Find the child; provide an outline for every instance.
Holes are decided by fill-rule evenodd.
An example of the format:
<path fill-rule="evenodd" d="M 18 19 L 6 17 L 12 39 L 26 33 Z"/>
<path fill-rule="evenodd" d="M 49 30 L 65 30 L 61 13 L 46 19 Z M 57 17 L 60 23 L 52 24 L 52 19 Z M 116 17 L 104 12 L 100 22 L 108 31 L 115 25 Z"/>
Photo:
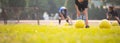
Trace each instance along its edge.
<path fill-rule="evenodd" d="M 115 11 L 113 6 L 109 6 L 108 11 L 106 15 L 108 20 L 110 20 L 111 17 L 114 17 L 117 21 L 119 24 L 120 26 L 120 20 L 118 16 L 118 13 Z"/>
<path fill-rule="evenodd" d="M 64 20 L 65 19 L 67 23 L 71 24 L 70 23 L 69 20 L 71 20 L 69 16 L 68 17 L 68 12 L 66 7 L 61 7 L 59 10 L 59 24 L 61 24 L 61 20 Z"/>
<path fill-rule="evenodd" d="M 81 17 L 80 13 L 82 12 L 84 14 L 84 18 L 86 26 L 86 28 L 89 28 L 88 21 L 88 0 L 75 0 L 75 6 L 77 13 L 77 19 L 81 19 Z"/>

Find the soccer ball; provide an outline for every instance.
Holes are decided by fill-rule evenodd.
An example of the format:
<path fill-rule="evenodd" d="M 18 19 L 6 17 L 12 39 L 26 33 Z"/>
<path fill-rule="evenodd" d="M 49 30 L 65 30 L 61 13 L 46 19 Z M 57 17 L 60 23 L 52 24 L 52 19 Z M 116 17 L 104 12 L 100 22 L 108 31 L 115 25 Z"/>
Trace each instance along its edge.
<path fill-rule="evenodd" d="M 112 22 L 112 26 L 119 26 L 119 23 L 117 22 Z"/>
<path fill-rule="evenodd" d="M 105 19 L 101 21 L 99 25 L 100 28 L 104 28 L 109 29 L 111 28 L 111 23 L 107 20 Z"/>
<path fill-rule="evenodd" d="M 75 24 L 75 27 L 78 28 L 84 28 L 85 26 L 85 24 L 83 20 L 77 20 Z"/>

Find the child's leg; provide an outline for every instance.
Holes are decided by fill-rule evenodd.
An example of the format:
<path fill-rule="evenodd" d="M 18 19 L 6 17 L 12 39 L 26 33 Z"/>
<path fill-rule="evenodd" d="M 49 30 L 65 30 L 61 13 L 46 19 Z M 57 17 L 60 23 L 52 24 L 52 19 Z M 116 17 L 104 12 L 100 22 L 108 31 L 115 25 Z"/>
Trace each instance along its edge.
<path fill-rule="evenodd" d="M 89 28 L 88 21 L 88 8 L 85 8 L 85 10 L 83 12 L 85 16 L 84 20 L 85 19 L 86 28 Z"/>
<path fill-rule="evenodd" d="M 120 26 L 120 21 L 119 17 L 115 16 L 115 18 L 119 24 Z"/>
<path fill-rule="evenodd" d="M 7 18 L 4 18 L 4 24 L 7 24 Z"/>
<path fill-rule="evenodd" d="M 69 23 L 69 20 L 67 18 L 66 22 Z"/>
<path fill-rule="evenodd" d="M 81 19 L 80 18 L 81 15 L 79 10 L 77 10 L 77 19 Z"/>
<path fill-rule="evenodd" d="M 60 16 L 59 18 L 59 24 L 61 24 L 61 20 L 62 20 Z"/>
<path fill-rule="evenodd" d="M 59 24 L 61 24 L 61 20 L 64 20 L 65 19 L 64 15 L 60 14 L 62 15 L 59 15 Z"/>
<path fill-rule="evenodd" d="M 69 22 L 69 18 L 67 16 L 66 19 L 65 19 L 68 24 Z"/>
<path fill-rule="evenodd" d="M 59 24 L 61 24 L 61 19 L 59 19 Z"/>
<path fill-rule="evenodd" d="M 80 15 L 80 16 L 76 18 L 79 20 L 83 20 L 83 16 L 85 15 Z"/>
<path fill-rule="evenodd" d="M 68 15 L 66 21 L 70 24 L 72 24 L 72 20 Z M 70 22 L 69 23 L 69 21 L 70 21 Z"/>

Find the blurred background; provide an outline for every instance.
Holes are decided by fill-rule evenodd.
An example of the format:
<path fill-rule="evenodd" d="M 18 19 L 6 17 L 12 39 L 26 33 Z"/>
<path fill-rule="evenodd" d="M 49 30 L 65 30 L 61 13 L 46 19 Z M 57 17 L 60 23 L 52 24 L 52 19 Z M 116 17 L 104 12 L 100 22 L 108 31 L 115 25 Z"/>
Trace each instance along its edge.
<path fill-rule="evenodd" d="M 46 19 L 53 20 L 57 20 L 58 15 L 58 11 L 61 6 L 66 6 L 69 12 L 69 16 L 74 20 L 76 19 L 76 11 L 74 5 L 74 3 L 75 5 L 74 0 L 0 0 L 0 20 L 4 19 L 11 20 L 37 20 L 37 19 L 41 20 Z M 113 5 L 117 8 L 116 9 L 120 15 L 120 10 L 119 5 L 120 7 L 120 1 L 118 0 L 89 0 L 89 11 L 88 9 L 89 15 L 89 20 L 99 20 L 107 18 L 105 16 L 105 15 L 107 11 L 107 6 L 112 5 Z M 3 14 L 5 15 L 2 15 Z"/>

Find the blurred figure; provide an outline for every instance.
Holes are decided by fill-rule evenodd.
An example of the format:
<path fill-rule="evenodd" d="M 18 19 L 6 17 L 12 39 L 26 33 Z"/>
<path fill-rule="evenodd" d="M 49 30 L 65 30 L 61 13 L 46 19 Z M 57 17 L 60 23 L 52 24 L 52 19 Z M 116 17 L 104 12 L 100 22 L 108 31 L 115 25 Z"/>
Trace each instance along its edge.
<path fill-rule="evenodd" d="M 108 8 L 108 12 L 106 14 L 107 19 L 110 20 L 110 18 L 114 17 L 117 21 L 119 24 L 120 26 L 120 21 L 117 11 L 114 10 L 114 6 L 109 6 Z"/>
<path fill-rule="evenodd" d="M 82 19 L 83 18 L 85 20 L 86 28 L 89 28 L 88 21 L 88 0 L 75 0 L 75 6 L 77 13 L 77 19 Z M 84 16 L 82 18 L 82 15 L 80 13 L 82 12 Z"/>
<path fill-rule="evenodd" d="M 57 20 L 59 18 L 59 14 L 57 12 L 54 17 L 54 20 Z"/>
<path fill-rule="evenodd" d="M 59 24 L 61 24 L 61 20 L 64 20 L 65 19 L 67 23 L 72 24 L 71 18 L 68 16 L 68 11 L 67 11 L 67 8 L 63 6 L 63 7 L 62 7 L 59 9 Z M 69 21 L 70 20 L 70 22 Z M 71 23 L 70 23 L 71 22 Z"/>
<path fill-rule="evenodd" d="M 6 9 L 2 8 L 1 11 L 1 15 L 4 21 L 4 24 L 7 24 L 7 21 L 8 17 L 7 19 Z"/>
<path fill-rule="evenodd" d="M 49 16 L 47 12 L 44 12 L 43 16 L 44 20 L 49 20 Z"/>
<path fill-rule="evenodd" d="M 52 20 L 54 19 L 54 15 L 55 14 L 51 13 L 49 19 Z"/>

